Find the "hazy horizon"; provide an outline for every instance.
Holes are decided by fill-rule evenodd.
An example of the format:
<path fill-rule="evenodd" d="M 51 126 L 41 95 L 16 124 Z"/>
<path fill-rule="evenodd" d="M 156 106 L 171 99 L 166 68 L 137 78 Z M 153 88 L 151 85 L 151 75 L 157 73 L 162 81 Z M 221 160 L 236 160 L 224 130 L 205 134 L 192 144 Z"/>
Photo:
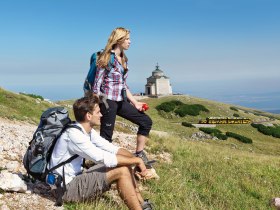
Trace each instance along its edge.
<path fill-rule="evenodd" d="M 237 105 L 246 107 L 280 114 L 280 106 L 279 108 L 280 100 L 280 91 L 271 92 L 267 93 L 253 93 L 217 94 L 213 93 L 207 94 L 204 92 L 200 92 L 196 90 L 191 90 L 187 91 L 181 90 L 172 92 L 175 94 L 179 94 L 190 95 L 196 97 L 217 101 L 229 104 Z M 45 99 L 49 99 L 52 101 L 56 101 L 72 99 L 76 99 L 83 96 L 82 86 L 78 88 L 79 87 L 68 87 L 63 85 L 62 87 L 54 86 L 50 87 L 36 86 L 38 87 L 30 86 L 13 88 L 1 87 L 9 91 L 18 92 L 16 93 L 22 92 L 32 94 L 42 95 Z M 132 88 L 132 92 L 138 94 L 145 91 L 137 88 Z"/>

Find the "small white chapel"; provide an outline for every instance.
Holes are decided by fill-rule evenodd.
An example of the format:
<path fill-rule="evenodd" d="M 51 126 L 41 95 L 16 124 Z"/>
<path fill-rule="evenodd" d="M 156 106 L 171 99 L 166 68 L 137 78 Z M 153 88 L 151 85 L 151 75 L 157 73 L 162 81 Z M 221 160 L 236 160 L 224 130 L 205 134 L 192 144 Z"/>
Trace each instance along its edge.
<path fill-rule="evenodd" d="M 149 96 L 159 96 L 168 95 L 172 95 L 172 88 L 171 86 L 169 77 L 165 76 L 163 71 L 159 69 L 159 65 L 157 63 L 156 68 L 152 73 L 152 77 L 151 75 L 148 79 L 147 77 L 147 83 L 145 86 L 145 94 Z"/>

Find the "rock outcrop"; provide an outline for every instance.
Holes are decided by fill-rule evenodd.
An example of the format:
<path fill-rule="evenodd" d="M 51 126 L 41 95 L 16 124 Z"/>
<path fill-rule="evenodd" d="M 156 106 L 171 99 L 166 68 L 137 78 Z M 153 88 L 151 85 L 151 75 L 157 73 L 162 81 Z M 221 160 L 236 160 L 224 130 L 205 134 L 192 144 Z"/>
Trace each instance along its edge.
<path fill-rule="evenodd" d="M 18 192 L 26 192 L 27 190 L 27 186 L 26 184 L 18 174 L 11 173 L 6 170 L 2 170 L 0 174 L 0 188 L 5 191 Z"/>
<path fill-rule="evenodd" d="M 0 198 L 0 210 L 17 209 L 63 209 L 63 207 L 54 207 L 54 199 L 51 193 L 49 186 L 44 183 L 39 182 L 33 183 L 24 181 L 24 177 L 26 177 L 26 172 L 22 163 L 22 159 L 28 146 L 33 134 L 37 127 L 37 126 L 25 122 L 13 121 L 1 118 L 0 119 Z"/>

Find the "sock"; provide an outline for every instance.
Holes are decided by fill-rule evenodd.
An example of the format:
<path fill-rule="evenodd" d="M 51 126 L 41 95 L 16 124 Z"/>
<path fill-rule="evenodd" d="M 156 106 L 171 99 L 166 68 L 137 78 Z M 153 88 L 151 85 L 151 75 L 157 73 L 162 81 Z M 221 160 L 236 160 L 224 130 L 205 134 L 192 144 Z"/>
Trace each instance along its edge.
<path fill-rule="evenodd" d="M 142 153 L 144 151 L 142 150 L 140 151 L 136 151 L 136 153 L 134 154 L 138 155 Z"/>

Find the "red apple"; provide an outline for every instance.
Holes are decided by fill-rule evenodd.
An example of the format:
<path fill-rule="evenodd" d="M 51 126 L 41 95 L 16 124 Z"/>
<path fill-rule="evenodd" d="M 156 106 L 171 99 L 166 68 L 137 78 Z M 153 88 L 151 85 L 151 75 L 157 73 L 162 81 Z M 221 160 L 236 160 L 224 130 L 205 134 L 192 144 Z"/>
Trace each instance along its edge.
<path fill-rule="evenodd" d="M 147 111 L 149 108 L 148 104 L 143 104 L 142 107 L 143 111 Z"/>

